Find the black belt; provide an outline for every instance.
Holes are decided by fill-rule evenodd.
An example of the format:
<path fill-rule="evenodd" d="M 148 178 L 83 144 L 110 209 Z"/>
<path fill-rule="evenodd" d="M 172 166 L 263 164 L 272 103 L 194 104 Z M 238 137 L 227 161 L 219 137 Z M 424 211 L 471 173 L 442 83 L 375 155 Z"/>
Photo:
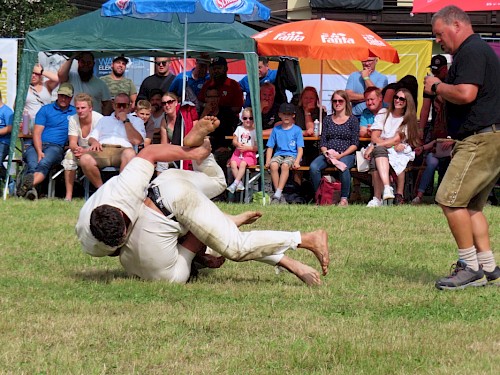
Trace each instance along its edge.
<path fill-rule="evenodd" d="M 474 134 L 479 134 L 483 133 L 496 132 L 500 131 L 500 124 L 493 124 L 493 125 L 486 127 L 474 132 Z"/>
<path fill-rule="evenodd" d="M 157 208 L 167 217 L 172 220 L 177 222 L 177 220 L 169 210 L 164 206 L 159 190 L 158 186 L 152 186 L 148 188 L 148 192 L 147 197 L 150 198 Z"/>

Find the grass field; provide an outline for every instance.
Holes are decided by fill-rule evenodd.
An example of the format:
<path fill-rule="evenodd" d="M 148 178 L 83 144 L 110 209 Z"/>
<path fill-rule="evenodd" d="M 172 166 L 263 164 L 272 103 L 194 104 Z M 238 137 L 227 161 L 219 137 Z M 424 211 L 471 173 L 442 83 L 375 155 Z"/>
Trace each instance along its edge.
<path fill-rule="evenodd" d="M 255 262 L 227 263 L 219 270 L 202 271 L 196 282 L 185 285 L 141 281 L 127 277 L 116 258 L 91 258 L 81 252 L 74 233 L 74 226 L 82 201 L 41 200 L 33 202 L 11 199 L 0 203 L 2 226 L 0 238 L 0 373 L 7 374 L 465 374 L 498 374 L 500 366 L 500 336 L 499 289 L 490 287 L 443 293 L 434 288 L 434 280 L 446 274 L 456 258 L 455 247 L 442 214 L 436 205 L 386 207 L 375 209 L 352 205 L 347 208 L 304 206 L 268 206 L 219 204 L 229 214 L 258 207 L 264 214 L 262 219 L 246 229 L 310 230 L 322 227 L 328 230 L 332 261 L 331 269 L 320 287 L 308 288 L 288 272 L 276 275 L 272 267 Z M 492 245 L 500 262 L 500 208 L 488 207 L 485 212 L 490 221 Z M 293 257 L 318 268 L 315 258 L 307 252 L 287 252 Z"/>

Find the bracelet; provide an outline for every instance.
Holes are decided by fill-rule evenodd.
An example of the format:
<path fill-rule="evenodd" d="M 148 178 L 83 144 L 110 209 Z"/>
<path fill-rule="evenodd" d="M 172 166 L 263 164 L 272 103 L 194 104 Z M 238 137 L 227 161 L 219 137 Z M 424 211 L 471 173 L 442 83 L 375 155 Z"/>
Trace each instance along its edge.
<path fill-rule="evenodd" d="M 368 77 L 363 77 L 363 80 L 366 81 L 370 79 L 369 75 Z"/>

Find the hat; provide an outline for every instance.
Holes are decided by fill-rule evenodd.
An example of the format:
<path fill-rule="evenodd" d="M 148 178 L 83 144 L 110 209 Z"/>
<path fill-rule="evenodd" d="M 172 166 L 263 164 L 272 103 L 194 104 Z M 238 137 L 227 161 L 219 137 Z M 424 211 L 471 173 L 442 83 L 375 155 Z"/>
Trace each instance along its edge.
<path fill-rule="evenodd" d="M 213 58 L 211 63 L 210 66 L 220 65 L 227 66 L 227 61 L 224 57 L 220 56 L 215 56 L 217 57 Z"/>
<path fill-rule="evenodd" d="M 115 63 L 116 61 L 120 61 L 120 60 L 124 62 L 126 63 L 124 64 L 128 64 L 129 63 L 129 59 L 124 56 L 125 55 L 121 55 L 116 57 L 115 57 L 112 62 Z"/>
<path fill-rule="evenodd" d="M 296 113 L 296 109 L 294 105 L 290 103 L 285 103 L 287 102 L 280 104 L 279 111 L 281 113 L 291 113 L 295 114 Z"/>
<path fill-rule="evenodd" d="M 74 90 L 72 85 L 71 84 L 66 82 L 61 84 L 57 92 L 57 94 L 64 95 L 69 97 L 73 97 Z"/>
<path fill-rule="evenodd" d="M 431 60 L 431 65 L 428 66 L 433 70 L 437 70 L 443 66 L 447 66 L 447 60 L 445 56 L 441 55 L 435 55 L 437 56 L 433 56 Z"/>

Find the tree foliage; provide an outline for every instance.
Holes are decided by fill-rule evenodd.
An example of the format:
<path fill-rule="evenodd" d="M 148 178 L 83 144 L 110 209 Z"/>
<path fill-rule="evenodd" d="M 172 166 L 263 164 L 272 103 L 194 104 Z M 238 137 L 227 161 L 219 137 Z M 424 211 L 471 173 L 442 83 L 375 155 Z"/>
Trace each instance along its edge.
<path fill-rule="evenodd" d="M 36 29 L 50 26 L 71 18 L 75 17 L 77 13 L 77 8 L 69 4 L 69 0 L 0 0 L 0 37 L 17 38 L 24 38 L 26 33 Z"/>

